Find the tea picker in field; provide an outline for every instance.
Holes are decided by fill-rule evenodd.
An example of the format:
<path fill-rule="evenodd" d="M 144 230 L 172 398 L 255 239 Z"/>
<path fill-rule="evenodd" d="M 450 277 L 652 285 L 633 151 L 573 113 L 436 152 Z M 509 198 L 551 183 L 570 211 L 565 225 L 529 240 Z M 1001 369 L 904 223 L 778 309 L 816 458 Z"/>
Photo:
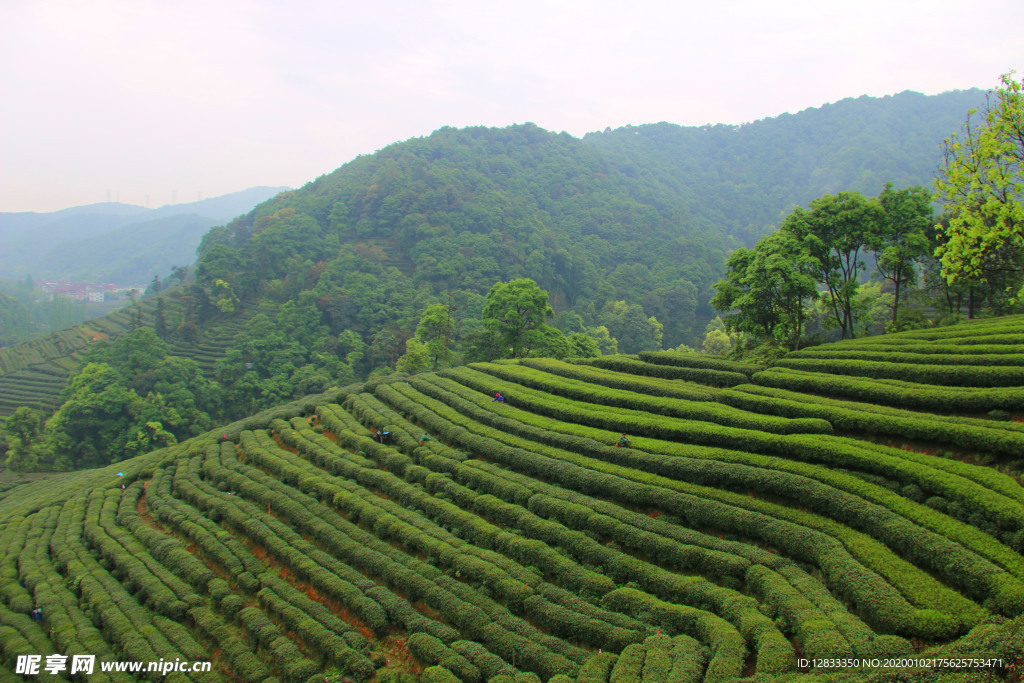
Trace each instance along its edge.
<path fill-rule="evenodd" d="M 496 401 L 500 403 L 505 403 L 506 399 L 500 392 L 495 394 L 495 396 L 492 400 L 492 403 Z"/>
<path fill-rule="evenodd" d="M 425 431 L 421 436 L 418 444 L 419 446 L 423 446 L 425 442 L 432 440 L 432 436 L 431 438 Z"/>
<path fill-rule="evenodd" d="M 621 447 L 627 447 L 631 444 L 631 440 L 627 437 L 625 433 L 622 433 L 618 442 L 616 445 L 616 448 Z"/>

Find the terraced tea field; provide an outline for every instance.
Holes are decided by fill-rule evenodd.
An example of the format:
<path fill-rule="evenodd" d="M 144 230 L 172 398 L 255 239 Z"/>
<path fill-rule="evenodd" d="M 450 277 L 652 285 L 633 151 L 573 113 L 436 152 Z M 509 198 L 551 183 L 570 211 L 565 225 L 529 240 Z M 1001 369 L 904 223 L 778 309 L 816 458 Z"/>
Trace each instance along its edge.
<path fill-rule="evenodd" d="M 27 406 L 49 415 L 61 403 L 60 396 L 69 375 L 81 365 L 79 353 L 97 341 L 116 338 L 131 331 L 130 314 L 126 307 L 107 315 L 59 332 L 8 347 L 0 350 L 0 418 L 10 415 L 20 406 Z M 194 359 L 208 376 L 213 377 L 215 363 L 222 358 L 248 320 L 258 313 L 273 314 L 273 306 L 249 306 L 236 315 L 201 333 L 195 343 L 179 341 L 172 342 L 173 354 Z M 151 298 L 142 303 L 143 325 L 153 327 L 155 305 Z M 173 315 L 175 310 L 173 300 L 167 298 L 169 315 Z"/>
<path fill-rule="evenodd" d="M 670 353 L 596 359 L 585 365 L 543 359 L 490 363 L 345 387 L 258 415 L 191 441 L 101 470 L 64 475 L 2 491 L 0 507 L 0 658 L 11 671 L 20 654 L 96 654 L 100 660 L 211 661 L 210 674 L 171 673 L 167 680 L 310 681 L 588 681 L 864 680 L 887 670 L 924 681 L 954 673 L 936 658 L 960 658 L 959 680 L 1011 680 L 1024 657 L 1024 499 L 1018 468 L 1024 449 L 1019 386 L 992 384 L 997 373 L 978 372 L 980 385 L 956 384 L 971 373 L 957 367 L 996 367 L 1019 374 L 1023 365 L 920 363 L 951 371 L 855 379 L 859 363 L 893 363 L 856 354 L 1006 355 L 1024 333 L 1020 318 L 809 349 L 766 369 Z M 866 400 L 855 385 L 864 381 L 878 394 L 926 396 L 934 412 L 916 412 L 910 399 Z M 131 680 L 123 674 L 96 674 L 87 680 Z M 923 668 L 906 669 L 913 656 L 930 660 Z M 882 341 L 906 351 L 871 349 Z"/>

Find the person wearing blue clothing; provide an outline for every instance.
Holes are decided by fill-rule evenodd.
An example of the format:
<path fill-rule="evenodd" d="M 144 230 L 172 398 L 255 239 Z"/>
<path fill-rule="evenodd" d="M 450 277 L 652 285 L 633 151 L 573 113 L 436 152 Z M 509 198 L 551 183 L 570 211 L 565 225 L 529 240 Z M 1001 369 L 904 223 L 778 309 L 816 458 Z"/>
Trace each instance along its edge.
<path fill-rule="evenodd" d="M 492 403 L 496 401 L 500 403 L 504 403 L 506 399 L 500 392 L 495 394 L 495 396 L 492 400 Z"/>

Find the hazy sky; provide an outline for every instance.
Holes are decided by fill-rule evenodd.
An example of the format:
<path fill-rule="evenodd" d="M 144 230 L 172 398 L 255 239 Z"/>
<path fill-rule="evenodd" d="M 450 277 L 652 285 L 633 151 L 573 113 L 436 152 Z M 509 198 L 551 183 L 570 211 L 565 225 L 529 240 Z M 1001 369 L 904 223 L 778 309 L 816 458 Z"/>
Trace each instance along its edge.
<path fill-rule="evenodd" d="M 228 193 L 256 185 L 299 186 L 361 154 L 450 125 L 501 126 L 528 121 L 577 136 L 607 127 L 665 121 L 688 125 L 746 122 L 864 94 L 878 96 L 911 90 L 932 94 L 955 89 L 996 87 L 1001 73 L 1024 68 L 1024 4 L 1018 0 L 990 0 L 984 3 L 940 0 L 775 0 L 726 0 L 699 4 L 682 0 L 585 1 L 389 0 L 248 0 L 0 0 L 0 211 L 47 211 L 109 199 L 152 207 Z"/>

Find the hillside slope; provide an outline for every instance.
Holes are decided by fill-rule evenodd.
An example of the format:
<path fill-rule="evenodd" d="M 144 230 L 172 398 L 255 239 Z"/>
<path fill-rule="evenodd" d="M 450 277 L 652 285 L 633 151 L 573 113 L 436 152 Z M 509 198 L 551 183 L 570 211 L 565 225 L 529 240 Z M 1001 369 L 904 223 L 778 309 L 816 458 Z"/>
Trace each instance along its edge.
<path fill-rule="evenodd" d="M 853 190 L 872 197 L 889 181 L 899 188 L 918 184 L 929 187 L 941 160 L 941 142 L 961 127 L 970 108 L 979 108 L 985 100 L 982 91 L 974 89 L 929 96 L 909 91 L 881 98 L 863 96 L 741 125 L 686 127 L 665 123 L 630 126 L 585 136 L 583 143 L 642 165 L 646 174 L 666 177 L 687 200 L 693 214 L 724 228 L 750 246 L 777 223 L 780 215 L 823 195 Z"/>
<path fill-rule="evenodd" d="M 65 330 L 0 349 L 0 418 L 10 415 L 20 406 L 27 406 L 48 415 L 61 403 L 60 396 L 70 375 L 83 365 L 82 353 L 97 342 L 121 337 L 129 332 L 135 323 L 129 306 Z M 273 313 L 275 306 L 257 303 L 241 307 L 229 316 L 216 316 L 204 323 L 193 340 L 175 339 L 171 345 L 174 355 L 195 360 L 208 377 L 214 377 L 214 365 L 225 356 L 246 323 L 259 313 Z M 156 299 L 151 297 L 140 302 L 141 325 L 152 329 L 155 325 Z M 180 318 L 182 304 L 177 292 L 164 292 L 168 318 Z"/>
<path fill-rule="evenodd" d="M 940 444 L 947 458 L 916 447 L 917 434 L 890 447 L 855 437 L 837 418 L 774 415 L 769 408 L 740 409 L 721 399 L 765 370 L 690 354 L 657 354 L 573 364 L 543 359 L 489 363 L 331 390 L 218 429 L 205 436 L 104 469 L 74 473 L 0 491 L 0 659 L 9 667 L 22 652 L 96 653 L 100 659 L 212 661 L 213 671 L 193 680 L 302 681 L 345 675 L 359 680 L 396 681 L 406 672 L 434 681 L 723 681 L 756 675 L 771 681 L 808 668 L 804 660 L 867 659 L 866 669 L 842 668 L 828 680 L 856 681 L 884 672 L 886 659 L 904 660 L 891 671 L 929 681 L 950 671 L 937 657 L 985 659 L 960 665 L 972 680 L 1000 680 L 1024 658 L 1024 489 L 1011 475 L 962 460 L 984 455 L 985 444 Z M 913 340 L 914 346 L 1024 334 L 1020 318 L 950 329 L 944 340 Z M 986 428 L 1024 450 L 1020 423 L 975 419 Z M 915 671 L 906 671 L 912 655 L 931 660 Z M 832 347 L 836 359 L 861 340 Z M 41 623 L 26 616 L 35 605 L 43 611 Z M 1011 398 L 1013 416 L 1020 418 L 1024 405 Z M 969 401 L 949 411 L 974 412 Z"/>

